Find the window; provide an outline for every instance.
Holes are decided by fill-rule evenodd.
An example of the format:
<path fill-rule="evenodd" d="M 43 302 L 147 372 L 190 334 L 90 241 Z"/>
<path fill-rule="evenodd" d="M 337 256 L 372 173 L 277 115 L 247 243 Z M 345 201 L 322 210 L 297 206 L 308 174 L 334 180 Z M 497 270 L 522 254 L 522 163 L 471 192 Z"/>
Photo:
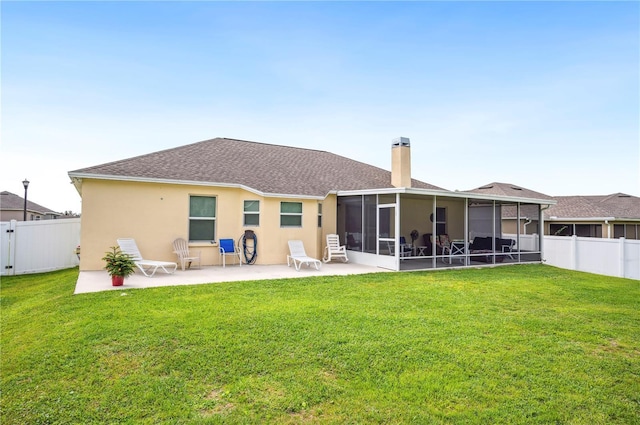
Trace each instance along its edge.
<path fill-rule="evenodd" d="M 614 224 L 614 238 L 620 238 L 625 236 L 625 225 L 623 224 Z"/>
<path fill-rule="evenodd" d="M 614 224 L 614 238 L 624 237 L 627 239 L 637 239 L 640 235 L 638 234 L 639 226 L 634 224 Z"/>
<path fill-rule="evenodd" d="M 255 200 L 244 200 L 244 226 L 259 226 L 259 201 Z"/>
<path fill-rule="evenodd" d="M 550 235 L 555 236 L 571 236 L 573 232 L 573 229 L 571 224 L 554 223 L 550 223 Z"/>
<path fill-rule="evenodd" d="M 602 226 L 599 224 L 575 224 L 575 229 L 574 231 L 576 236 L 583 237 L 593 237 L 602 238 Z"/>
<path fill-rule="evenodd" d="M 302 227 L 302 202 L 281 202 L 280 217 L 280 227 Z"/>
<path fill-rule="evenodd" d="M 321 228 L 322 226 L 322 203 L 319 203 L 318 206 L 318 227 Z"/>
<path fill-rule="evenodd" d="M 593 237 L 602 238 L 602 225 L 598 224 L 572 224 L 568 223 L 564 224 L 560 223 L 550 223 L 550 235 L 557 236 L 570 236 L 574 235 L 580 237 Z"/>
<path fill-rule="evenodd" d="M 446 207 L 436 207 L 436 235 L 447 234 L 446 227 Z M 430 214 L 430 221 L 433 222 L 433 214 Z"/>
<path fill-rule="evenodd" d="M 214 241 L 216 236 L 215 231 L 216 209 L 216 197 L 198 196 L 190 196 L 189 223 L 189 241 Z"/>

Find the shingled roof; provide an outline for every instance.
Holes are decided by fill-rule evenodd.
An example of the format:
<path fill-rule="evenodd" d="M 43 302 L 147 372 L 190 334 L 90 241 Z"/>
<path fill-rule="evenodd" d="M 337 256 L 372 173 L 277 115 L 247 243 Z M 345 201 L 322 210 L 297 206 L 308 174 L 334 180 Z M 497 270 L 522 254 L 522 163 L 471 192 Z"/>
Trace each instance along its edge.
<path fill-rule="evenodd" d="M 391 172 L 386 170 L 325 151 L 284 146 L 224 138 L 213 139 L 69 172 L 71 178 L 108 178 L 151 181 L 168 181 L 217 185 L 240 185 L 267 194 L 272 194 L 323 197 L 333 191 L 391 188 Z M 438 187 L 412 178 L 412 186 L 416 188 L 442 190 Z"/>
<path fill-rule="evenodd" d="M 596 196 L 559 196 L 554 198 L 558 203 L 545 211 L 545 218 L 604 218 L 627 219 L 640 219 L 640 198 L 622 193 L 615 193 L 615 194 Z"/>
<path fill-rule="evenodd" d="M 509 183 L 493 182 L 465 192 L 483 194 L 516 197 L 521 198 L 546 199 L 553 200 L 554 198 L 548 195 L 528 189 Z"/>
<path fill-rule="evenodd" d="M 466 192 L 505 196 L 513 196 L 540 199 L 548 199 L 556 202 L 555 204 L 551 203 L 544 213 L 545 220 L 580 219 L 599 219 L 606 218 L 622 220 L 627 219 L 640 219 L 640 198 L 622 193 L 618 193 L 607 195 L 575 196 L 551 196 L 537 192 L 508 183 L 493 182 Z M 502 217 L 515 217 L 516 209 L 511 206 L 502 206 Z M 520 214 L 532 214 L 529 210 Z"/>
<path fill-rule="evenodd" d="M 2 191 L 0 194 L 0 208 L 4 211 L 23 211 L 24 207 L 24 198 L 10 192 L 6 191 Z M 44 215 L 61 215 L 61 214 L 40 205 L 34 202 L 27 200 L 27 210 L 36 213 Z"/>

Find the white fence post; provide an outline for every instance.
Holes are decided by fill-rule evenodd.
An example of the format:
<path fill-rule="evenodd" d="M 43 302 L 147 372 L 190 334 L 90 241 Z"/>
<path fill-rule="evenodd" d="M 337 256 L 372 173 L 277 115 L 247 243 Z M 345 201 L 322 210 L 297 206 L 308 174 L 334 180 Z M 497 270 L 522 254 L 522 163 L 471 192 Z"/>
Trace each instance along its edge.
<path fill-rule="evenodd" d="M 570 253 L 571 257 L 570 259 L 571 269 L 573 270 L 577 270 L 578 268 L 578 262 L 577 255 L 578 257 L 577 246 L 577 236 L 572 234 L 571 238 L 571 242 Z"/>
<path fill-rule="evenodd" d="M 619 238 L 619 277 L 625 277 L 625 239 L 626 238 L 623 237 Z"/>

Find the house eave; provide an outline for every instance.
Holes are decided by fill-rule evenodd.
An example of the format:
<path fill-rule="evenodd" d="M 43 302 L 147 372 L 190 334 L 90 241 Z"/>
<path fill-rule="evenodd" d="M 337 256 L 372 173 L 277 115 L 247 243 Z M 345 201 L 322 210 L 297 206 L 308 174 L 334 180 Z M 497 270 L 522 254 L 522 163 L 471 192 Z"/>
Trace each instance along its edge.
<path fill-rule="evenodd" d="M 64 214 L 60 213 L 51 211 L 40 211 L 28 208 L 26 209 L 27 213 L 29 213 L 41 215 L 57 216 L 61 216 Z M 9 208 L 1 208 L 2 211 L 7 212 L 23 212 L 24 210 L 25 209 Z"/>
<path fill-rule="evenodd" d="M 398 193 L 405 194 L 413 194 L 442 196 L 440 195 L 448 196 L 451 192 L 444 190 L 422 189 L 399 187 L 389 187 L 387 188 L 361 189 L 351 190 L 340 190 L 336 191 L 337 196 L 371 195 L 380 194 L 394 194 Z"/>
<path fill-rule="evenodd" d="M 539 204 L 542 205 L 554 205 L 558 202 L 554 200 L 516 197 L 500 195 L 488 195 L 469 192 L 430 189 L 410 188 L 401 187 L 399 188 L 385 188 L 358 190 L 338 191 L 336 195 L 341 196 L 367 195 L 382 194 L 393 194 L 397 193 L 404 194 L 409 194 L 425 196 L 441 196 L 451 198 L 472 199 L 496 201 L 502 201 L 514 203 Z"/>
<path fill-rule="evenodd" d="M 262 197 L 271 198 L 306 199 L 319 200 L 323 200 L 327 196 L 319 196 L 300 194 L 292 194 L 264 192 L 248 186 L 240 184 L 183 180 L 148 178 L 125 176 L 104 175 L 85 173 L 71 173 L 68 174 L 80 195 L 81 192 L 82 179 L 91 179 L 121 181 L 143 183 L 155 183 L 181 185 L 214 187 L 235 188 L 242 189 Z"/>
<path fill-rule="evenodd" d="M 613 217 L 560 217 L 554 216 L 552 217 L 545 217 L 545 221 L 554 221 L 558 222 L 558 221 L 562 222 L 566 221 L 575 222 L 600 221 L 640 221 L 640 219 L 625 219 Z"/>

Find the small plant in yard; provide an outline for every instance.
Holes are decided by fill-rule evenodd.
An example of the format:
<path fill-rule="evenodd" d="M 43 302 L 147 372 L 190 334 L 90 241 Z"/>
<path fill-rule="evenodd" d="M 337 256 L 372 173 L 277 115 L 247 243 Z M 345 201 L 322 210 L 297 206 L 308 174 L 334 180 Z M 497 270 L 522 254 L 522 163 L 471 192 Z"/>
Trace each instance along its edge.
<path fill-rule="evenodd" d="M 119 277 L 123 278 L 127 277 L 135 272 L 135 264 L 133 260 L 129 255 L 122 252 L 119 247 L 111 246 L 111 251 L 107 251 L 102 259 L 106 263 L 104 268 L 112 278 L 115 277 Z"/>

